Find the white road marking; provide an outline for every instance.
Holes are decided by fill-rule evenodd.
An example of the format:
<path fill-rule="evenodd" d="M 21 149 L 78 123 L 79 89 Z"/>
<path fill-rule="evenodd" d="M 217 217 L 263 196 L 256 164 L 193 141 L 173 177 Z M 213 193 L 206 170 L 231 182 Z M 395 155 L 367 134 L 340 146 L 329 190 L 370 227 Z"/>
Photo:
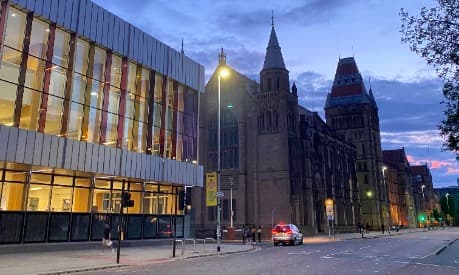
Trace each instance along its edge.
<path fill-rule="evenodd" d="M 364 246 L 366 247 L 361 247 L 360 250 L 368 248 L 371 248 L 373 246 Z"/>
<path fill-rule="evenodd" d="M 334 258 L 330 256 L 323 256 L 320 258 L 329 259 Z"/>

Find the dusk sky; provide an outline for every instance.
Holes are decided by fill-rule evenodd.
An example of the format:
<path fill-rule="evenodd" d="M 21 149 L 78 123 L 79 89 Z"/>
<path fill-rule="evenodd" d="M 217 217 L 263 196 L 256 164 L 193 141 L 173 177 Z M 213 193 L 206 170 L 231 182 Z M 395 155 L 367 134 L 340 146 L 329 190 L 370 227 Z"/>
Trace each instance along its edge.
<path fill-rule="evenodd" d="M 205 66 L 207 79 L 217 66 L 219 50 L 223 47 L 227 55 L 227 63 L 236 70 L 258 81 L 271 28 L 271 14 L 273 9 L 276 31 L 286 66 L 290 73 L 290 81 L 297 84 L 300 104 L 317 112 L 324 118 L 323 108 L 327 94 L 330 90 L 339 57 L 354 56 L 368 88 L 369 80 L 379 108 L 381 135 L 383 149 L 396 149 L 404 147 L 411 165 L 429 164 L 435 187 L 456 185 L 459 174 L 459 165 L 453 153 L 441 151 L 442 140 L 438 134 L 437 126 L 443 117 L 442 112 L 444 108 L 440 103 L 443 99 L 441 92 L 442 81 L 436 77 L 434 69 L 427 66 L 425 61 L 410 51 L 407 45 L 400 42 L 400 9 L 404 8 L 412 15 L 418 14 L 422 6 L 435 6 L 437 1 L 429 0 L 319 0 L 255 1 L 238 0 L 226 1 L 204 0 L 147 1 L 143 0 L 92 0 L 98 4 L 179 51 L 183 37 L 185 54 Z"/>

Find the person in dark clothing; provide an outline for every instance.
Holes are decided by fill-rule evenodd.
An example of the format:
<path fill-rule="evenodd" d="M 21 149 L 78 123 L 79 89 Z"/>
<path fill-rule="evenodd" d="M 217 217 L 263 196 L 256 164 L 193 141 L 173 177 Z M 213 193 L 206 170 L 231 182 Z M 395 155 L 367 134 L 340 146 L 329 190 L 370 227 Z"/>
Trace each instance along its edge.
<path fill-rule="evenodd" d="M 252 239 L 253 243 L 256 243 L 256 226 L 254 226 L 253 225 L 252 230 L 251 234 L 252 232 Z"/>
<path fill-rule="evenodd" d="M 260 226 L 259 225 L 257 230 L 258 238 L 259 243 L 261 243 L 261 239 L 262 227 Z"/>
<path fill-rule="evenodd" d="M 381 224 L 381 229 L 383 235 L 384 233 L 385 229 L 384 226 L 385 228 L 384 224 Z"/>
<path fill-rule="evenodd" d="M 106 246 L 110 248 L 111 248 L 112 254 L 114 254 L 113 242 L 111 240 L 111 231 L 110 226 L 107 222 L 104 227 L 104 232 L 102 242 L 102 255 L 104 255 L 104 251 Z"/>
<path fill-rule="evenodd" d="M 242 236 L 243 244 L 245 244 L 247 239 L 247 229 L 245 225 L 242 227 Z"/>

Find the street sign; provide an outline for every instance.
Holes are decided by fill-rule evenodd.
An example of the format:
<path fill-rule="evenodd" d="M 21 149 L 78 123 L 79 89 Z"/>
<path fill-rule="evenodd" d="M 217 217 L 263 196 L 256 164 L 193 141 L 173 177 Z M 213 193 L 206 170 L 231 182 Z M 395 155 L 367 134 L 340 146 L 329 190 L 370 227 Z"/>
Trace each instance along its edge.
<path fill-rule="evenodd" d="M 218 192 L 216 192 L 216 196 L 219 197 L 224 197 L 224 192 L 220 191 Z"/>
<path fill-rule="evenodd" d="M 334 219 L 334 210 L 333 205 L 334 203 L 332 199 L 327 199 L 325 202 L 326 208 L 327 220 L 329 221 L 333 221 Z"/>
<path fill-rule="evenodd" d="M 327 220 L 329 221 L 333 221 L 334 220 L 334 216 L 332 215 L 327 215 Z"/>

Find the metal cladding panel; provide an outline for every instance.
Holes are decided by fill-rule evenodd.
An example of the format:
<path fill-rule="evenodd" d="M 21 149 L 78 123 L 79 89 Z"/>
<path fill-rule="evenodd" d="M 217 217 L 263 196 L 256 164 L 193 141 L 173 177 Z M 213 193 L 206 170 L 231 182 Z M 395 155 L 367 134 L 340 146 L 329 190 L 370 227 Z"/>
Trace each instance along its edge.
<path fill-rule="evenodd" d="M 127 55 L 130 59 L 134 59 L 133 52 L 134 54 L 134 48 L 133 50 L 134 44 L 134 36 L 135 38 L 134 29 L 133 31 L 134 27 L 133 26 L 129 26 L 129 32 L 126 33 L 128 36 L 130 42 L 128 46 L 128 55 Z"/>
<path fill-rule="evenodd" d="M 148 48 L 149 42 L 148 35 L 146 33 L 142 33 L 142 42 L 143 40 L 142 47 L 141 46 L 140 51 L 142 55 L 142 63 L 146 65 L 148 65 Z"/>
<path fill-rule="evenodd" d="M 123 21 L 124 31 L 124 33 L 122 41 L 122 46 L 123 50 L 122 52 L 125 56 L 129 57 L 128 52 L 129 47 L 130 43 L 133 43 L 129 41 L 130 33 L 130 26 L 127 22 Z"/>
<path fill-rule="evenodd" d="M 103 12 L 103 19 L 102 28 L 101 41 L 102 45 L 104 45 L 111 49 L 112 49 L 111 47 L 108 43 L 109 23 L 110 25 L 109 20 L 110 20 L 108 11 L 102 10 Z"/>
<path fill-rule="evenodd" d="M 200 89 L 198 91 L 202 93 L 206 92 L 205 91 L 205 67 L 203 66 L 199 66 L 201 67 L 200 84 Z"/>
<path fill-rule="evenodd" d="M 71 167 L 71 162 L 73 145 L 74 141 L 70 139 L 65 139 L 64 148 L 64 169 L 70 169 Z"/>
<path fill-rule="evenodd" d="M 74 141 L 72 145 L 71 163 L 71 170 L 78 170 L 79 160 L 80 142 L 76 141 Z"/>
<path fill-rule="evenodd" d="M 115 18 L 113 14 L 109 13 L 106 14 L 108 14 L 107 23 L 106 36 L 107 34 L 107 46 L 112 49 L 113 49 L 114 39 L 115 32 L 114 29 L 114 22 L 115 22 L 114 18 Z M 117 49 L 116 52 L 119 52 Z"/>
<path fill-rule="evenodd" d="M 104 157 L 105 159 L 103 169 L 103 173 L 108 174 L 109 174 L 110 168 L 109 170 L 110 156 L 110 147 L 104 146 L 102 144 L 101 148 L 102 146 L 104 150 Z"/>
<path fill-rule="evenodd" d="M 139 42 L 141 38 L 140 33 L 136 27 L 132 28 L 133 34 L 134 32 L 133 39 L 130 43 L 133 43 L 133 57 L 137 62 L 141 63 L 141 59 L 139 55 Z"/>
<path fill-rule="evenodd" d="M 158 57 L 159 45 L 158 40 L 154 39 L 152 42 L 152 57 L 151 55 L 152 63 L 152 68 L 156 71 L 158 71 Z"/>
<path fill-rule="evenodd" d="M 121 176 L 125 176 L 126 174 L 126 161 L 127 151 L 125 150 L 123 150 L 120 156 L 120 171 L 119 175 Z"/>
<path fill-rule="evenodd" d="M 133 161 L 133 154 L 132 152 L 128 152 L 127 157 L 127 167 L 126 165 L 127 170 L 126 173 L 128 177 L 133 177 L 135 173 L 134 171 L 135 167 Z"/>
<path fill-rule="evenodd" d="M 98 14 L 98 10 L 99 10 L 98 6 L 92 3 L 88 2 L 87 8 L 88 6 L 89 10 L 87 11 L 91 16 L 89 34 L 88 38 L 89 38 L 94 41 L 98 41 L 96 39 L 97 34 Z"/>
<path fill-rule="evenodd" d="M 58 10 L 59 6 L 59 0 L 51 0 L 50 3 L 51 7 L 50 8 L 50 15 L 49 19 L 53 22 L 55 22 L 57 23 Z"/>
<path fill-rule="evenodd" d="M 120 149 L 116 149 L 114 163 L 115 161 L 114 174 L 116 175 L 120 175 L 121 173 L 120 169 L 121 159 L 121 155 L 123 152 L 124 151 Z"/>
<path fill-rule="evenodd" d="M 32 160 L 33 165 L 40 165 L 42 151 L 43 139 L 43 134 L 41 133 L 36 133 L 35 138 L 34 145 L 33 158 L 33 162 Z"/>
<path fill-rule="evenodd" d="M 148 180 L 152 179 L 152 161 L 152 156 L 150 155 L 146 155 L 145 172 L 145 179 Z"/>
<path fill-rule="evenodd" d="M 0 160 L 5 160 L 6 156 L 7 147 L 7 143 L 9 131 L 9 128 L 6 126 L 0 125 Z"/>
<path fill-rule="evenodd" d="M 65 167 L 64 166 L 64 161 L 65 151 L 67 144 L 66 139 L 64 138 L 59 138 L 58 141 L 58 149 L 56 159 L 56 163 L 57 163 L 56 167 L 61 168 Z"/>
<path fill-rule="evenodd" d="M 140 154 L 136 153 L 133 153 L 133 169 L 134 177 L 136 178 L 140 178 L 141 162 Z"/>
<path fill-rule="evenodd" d="M 27 0 L 19 0 L 18 3 L 20 5 L 24 7 L 26 7 L 27 3 Z"/>
<path fill-rule="evenodd" d="M 104 169 L 104 162 L 105 154 L 104 147 L 106 146 L 100 145 L 98 146 L 97 163 L 97 168 L 96 172 L 99 173 L 103 173 Z"/>
<path fill-rule="evenodd" d="M 187 162 L 186 169 L 186 179 L 185 184 L 188 185 L 192 185 L 191 176 L 192 178 L 192 172 L 193 166 L 188 163 Z"/>
<path fill-rule="evenodd" d="M 86 2 L 83 6 L 83 3 L 81 3 L 80 10 L 84 10 L 84 17 L 79 19 L 82 20 L 84 19 L 84 29 L 82 33 L 85 37 L 89 38 L 90 37 L 91 27 L 91 23 L 92 13 L 90 9 L 92 7 L 92 3 L 88 1 L 86 1 Z"/>
<path fill-rule="evenodd" d="M 120 45 L 122 44 L 119 41 L 122 35 L 123 35 L 120 30 L 120 19 L 114 17 L 113 24 L 113 26 L 111 26 L 112 30 L 109 35 L 111 35 L 113 40 L 112 45 L 113 46 L 112 48 L 114 51 L 122 53 Z"/>
<path fill-rule="evenodd" d="M 67 29 L 71 29 L 72 31 L 72 25 L 73 15 L 72 17 L 73 9 L 73 5 L 75 1 L 73 0 L 69 0 L 65 1 L 60 1 L 65 3 L 65 10 L 63 14 L 63 24 Z"/>
<path fill-rule="evenodd" d="M 91 154 L 91 172 L 96 173 L 98 170 L 98 158 L 100 146 L 97 144 L 92 144 L 92 152 L 87 152 Z"/>
<path fill-rule="evenodd" d="M 59 137 L 55 136 L 51 136 L 51 142 L 49 160 L 49 166 L 52 167 L 57 167 L 57 156 L 59 144 Z"/>
<path fill-rule="evenodd" d="M 87 153 L 86 150 L 86 142 L 78 142 L 79 144 L 78 164 L 78 168 L 76 168 L 80 171 L 84 171 L 86 158 Z"/>
<path fill-rule="evenodd" d="M 19 129 L 17 141 L 18 146 L 17 147 L 16 152 L 15 161 L 19 163 L 24 163 L 25 151 L 27 136 L 27 131 L 22 129 Z"/>
<path fill-rule="evenodd" d="M 36 134 L 32 131 L 27 131 L 27 137 L 25 147 L 25 152 L 27 152 L 24 157 L 24 163 L 27 164 L 33 164 L 33 159 L 34 153 L 33 155 L 34 150 L 34 146 Z M 1 157 L 1 152 L 0 154 L 0 160 L 4 158 Z M 0 139 L 3 140 L 1 136 L 1 133 L 0 135 Z M 5 145 L 6 147 L 6 143 L 4 143 Z"/>
<path fill-rule="evenodd" d="M 67 2 L 72 2 L 67 0 L 68 1 L 58 1 L 57 18 L 57 19 L 56 23 L 61 26 L 65 26 L 66 7 Z"/>
<path fill-rule="evenodd" d="M 110 148 L 110 162 L 109 160 L 110 166 L 110 173 L 112 176 L 115 172 L 116 156 L 116 149 L 114 148 Z"/>
<path fill-rule="evenodd" d="M 26 0 L 26 8 L 31 11 L 34 11 L 35 4 L 35 0 Z"/>
<path fill-rule="evenodd" d="M 43 2 L 42 13 L 43 17 L 48 18 L 50 17 L 51 1 L 52 0 L 43 0 Z"/>
<path fill-rule="evenodd" d="M 86 0 L 82 0 L 78 1 L 75 1 L 79 3 L 78 5 L 77 18 L 78 18 L 77 25 L 77 33 L 83 35 L 85 31 L 86 19 L 86 9 L 85 9 L 87 2 L 86 4 Z"/>
<path fill-rule="evenodd" d="M 146 156 L 148 155 L 144 154 L 141 154 L 140 156 L 141 160 L 140 171 L 140 177 L 141 179 L 145 179 L 146 171 L 145 173 L 146 167 L 146 158 L 147 160 Z"/>
<path fill-rule="evenodd" d="M 95 41 L 100 44 L 105 45 L 103 42 L 102 37 L 103 28 L 104 22 L 104 9 L 103 9 L 96 5 L 93 6 L 97 7 L 97 11 L 96 30 L 96 37 Z"/>
<path fill-rule="evenodd" d="M 93 149 L 93 144 L 91 143 L 86 143 L 85 160 L 84 164 L 84 168 L 83 171 L 87 172 L 91 172 L 92 155 Z"/>
<path fill-rule="evenodd" d="M 160 176 L 162 173 L 162 166 L 160 164 L 160 159 L 157 157 L 153 157 L 152 160 L 153 173 L 152 178 L 157 181 L 160 180 Z"/>
<path fill-rule="evenodd" d="M 14 127 L 10 127 L 9 129 L 8 142 L 8 146 L 6 154 L 6 160 L 9 161 L 14 162 L 14 161 L 16 157 L 16 150 L 18 139 L 18 128 Z"/>
<path fill-rule="evenodd" d="M 163 66 L 162 64 L 164 59 L 163 55 L 163 51 L 162 44 L 161 42 L 157 41 L 157 46 L 155 58 L 156 62 L 155 63 L 155 68 L 159 73 L 164 74 L 164 72 L 162 68 Z"/>
<path fill-rule="evenodd" d="M 81 19 L 83 18 L 79 19 L 79 14 L 80 4 L 81 0 L 73 0 L 72 12 L 72 16 L 71 25 L 70 29 L 75 31 L 79 29 L 80 29 L 78 25 L 79 23 L 80 22 L 85 20 Z"/>
<path fill-rule="evenodd" d="M 33 9 L 35 13 L 41 16 L 43 16 L 43 0 L 37 0 L 33 1 L 33 0 L 31 1 L 34 2 L 34 6 Z"/>

